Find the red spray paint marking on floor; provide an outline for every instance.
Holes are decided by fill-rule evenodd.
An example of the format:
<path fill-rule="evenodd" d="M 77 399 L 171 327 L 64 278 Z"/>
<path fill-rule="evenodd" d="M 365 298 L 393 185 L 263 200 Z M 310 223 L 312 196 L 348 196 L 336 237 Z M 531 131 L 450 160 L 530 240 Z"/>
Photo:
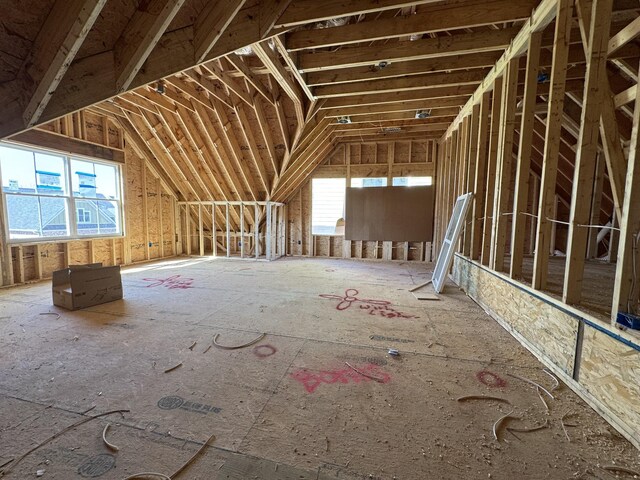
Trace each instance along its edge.
<path fill-rule="evenodd" d="M 321 384 L 334 384 L 339 383 L 343 384 L 368 382 L 375 381 L 349 368 L 314 372 L 304 369 L 299 370 L 291 374 L 291 377 L 303 384 L 305 390 L 309 393 L 314 393 Z M 379 366 L 371 364 L 361 367 L 356 368 L 366 374 L 379 379 L 379 383 L 387 383 L 391 380 L 391 376 L 387 373 L 381 370 Z"/>
<path fill-rule="evenodd" d="M 489 387 L 496 388 L 504 387 L 508 384 L 505 380 L 498 375 L 488 370 L 483 370 L 485 371 L 480 371 L 476 373 L 476 378 L 483 384 Z"/>
<path fill-rule="evenodd" d="M 353 305 L 357 303 L 360 309 L 365 310 L 371 315 L 376 315 L 388 318 L 418 318 L 417 316 L 405 314 L 396 310 L 391 307 L 391 302 L 383 300 L 369 299 L 362 299 L 355 297 L 360 293 L 355 289 L 346 289 L 344 296 L 325 294 L 318 295 L 322 298 L 340 300 L 335 309 L 342 311 L 348 309 Z"/>
<path fill-rule="evenodd" d="M 169 289 L 185 289 L 192 288 L 193 279 L 191 278 L 182 277 L 178 274 L 164 279 L 148 278 L 144 278 L 143 281 L 154 282 L 148 285 L 147 284 L 147 288 L 152 288 L 156 287 L 161 286 L 165 287 Z"/>

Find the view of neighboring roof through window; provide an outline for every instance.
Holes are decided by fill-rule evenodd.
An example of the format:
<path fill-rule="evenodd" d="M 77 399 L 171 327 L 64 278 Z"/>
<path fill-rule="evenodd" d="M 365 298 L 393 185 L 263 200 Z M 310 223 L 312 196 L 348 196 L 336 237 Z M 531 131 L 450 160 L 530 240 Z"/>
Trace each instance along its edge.
<path fill-rule="evenodd" d="M 393 186 L 431 186 L 433 183 L 433 178 L 430 176 L 421 176 L 417 177 L 394 177 L 392 183 Z"/>
<path fill-rule="evenodd" d="M 118 235 L 122 233 L 121 206 L 118 166 L 99 161 L 71 158 L 57 153 L 10 145 L 0 144 L 0 169 L 2 177 L 2 191 L 7 209 L 9 237 L 12 241 L 42 238 L 69 238 L 85 236 Z"/>
<path fill-rule="evenodd" d="M 366 178 L 351 178 L 351 185 L 350 183 L 351 188 L 381 187 L 387 186 L 387 177 L 374 177 L 370 178 L 368 177 Z"/>

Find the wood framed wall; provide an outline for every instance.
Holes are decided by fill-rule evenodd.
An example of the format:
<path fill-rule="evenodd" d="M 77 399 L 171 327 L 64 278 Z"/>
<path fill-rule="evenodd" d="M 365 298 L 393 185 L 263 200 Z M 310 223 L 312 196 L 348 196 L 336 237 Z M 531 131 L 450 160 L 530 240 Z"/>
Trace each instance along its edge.
<path fill-rule="evenodd" d="M 78 239 L 50 242 L 45 241 L 7 242 L 2 228 L 2 257 L 3 286 L 25 283 L 50 278 L 53 271 L 77 264 L 100 262 L 106 265 L 125 265 L 173 256 L 182 252 L 176 241 L 176 226 L 173 213 L 176 198 L 139 153 L 130 146 L 123 130 L 108 118 L 92 112 L 81 111 L 66 116 L 19 135 L 9 141 L 41 148 L 73 153 L 115 161 L 122 163 L 121 173 L 123 190 L 124 226 L 125 235 L 106 238 Z"/>
<path fill-rule="evenodd" d="M 355 140 L 341 143 L 334 149 L 288 202 L 289 216 L 287 254 L 294 256 L 311 256 L 341 258 L 414 261 L 432 261 L 431 242 L 347 241 L 340 235 L 313 235 L 311 230 L 312 206 L 312 178 L 345 178 L 348 186 L 352 178 L 387 177 L 387 185 L 391 185 L 392 177 L 405 176 L 431 176 L 435 180 L 438 146 L 436 139 L 414 140 L 383 140 L 363 143 Z"/>
<path fill-rule="evenodd" d="M 618 329 L 615 322 L 618 311 L 640 315 L 638 239 L 640 235 L 640 179 L 638 153 L 640 122 L 638 73 L 629 68 L 623 80 L 612 73 L 621 66 L 614 53 L 624 47 L 638 48 L 633 42 L 640 33 L 638 21 L 622 25 L 614 19 L 613 0 L 543 0 L 440 140 L 434 249 L 438 252 L 456 196 L 473 190 L 474 203 L 453 268 L 453 278 L 461 287 L 633 443 L 640 446 L 637 386 L 640 382 L 640 332 Z M 592 310 L 593 284 L 599 282 L 594 264 L 603 267 L 614 261 L 615 283 L 601 311 Z M 585 59 L 584 80 L 577 83 L 569 78 L 570 62 L 575 59 L 575 48 Z M 549 47 L 540 39 L 554 38 Z M 619 228 L 609 228 L 619 218 Z M 629 106 L 632 91 L 635 105 Z"/>

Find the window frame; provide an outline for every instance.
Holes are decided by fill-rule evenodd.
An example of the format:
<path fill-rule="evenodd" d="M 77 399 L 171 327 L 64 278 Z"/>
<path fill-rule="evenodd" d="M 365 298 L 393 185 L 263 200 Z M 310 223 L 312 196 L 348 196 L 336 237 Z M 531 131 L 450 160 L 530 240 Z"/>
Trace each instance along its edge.
<path fill-rule="evenodd" d="M 433 175 L 402 175 L 400 176 L 393 176 L 391 182 L 391 186 L 396 187 L 403 187 L 410 188 L 419 186 L 422 187 L 430 187 L 434 186 L 434 179 Z M 405 178 L 429 178 L 430 180 L 430 184 L 420 185 L 393 185 L 394 181 L 397 177 L 398 179 Z"/>
<path fill-rule="evenodd" d="M 48 243 L 63 241 L 78 240 L 88 241 L 94 239 L 122 238 L 126 237 L 125 222 L 125 210 L 123 168 L 121 163 L 83 155 L 41 147 L 0 141 L 0 146 L 24 151 L 58 156 L 62 158 L 64 163 L 64 174 L 67 190 L 65 194 L 22 193 L 10 192 L 5 191 L 3 184 L 3 175 L 2 168 L 0 168 L 0 187 L 2 191 L 2 212 L 4 216 L 4 235 L 7 244 L 25 244 Z M 11 238 L 8 209 L 7 195 L 12 195 L 37 198 L 49 198 L 64 199 L 67 209 L 66 218 L 69 235 L 61 236 L 36 236 L 28 238 Z M 117 198 L 113 199 L 107 198 L 102 199 L 90 197 L 74 196 L 73 187 L 73 175 L 71 164 L 73 159 L 107 166 L 115 168 L 116 176 L 115 186 Z M 84 235 L 78 233 L 78 222 L 76 206 L 76 200 L 83 201 L 90 200 L 110 202 L 115 202 L 117 215 L 116 220 L 119 227 L 119 233 L 111 233 Z M 39 205 L 39 220 L 42 224 L 42 212 Z M 34 162 L 34 176 L 36 166 Z"/>
<path fill-rule="evenodd" d="M 312 177 L 310 183 L 311 181 L 311 212 L 310 219 L 311 235 L 314 236 L 332 236 L 330 237 L 339 236 L 341 237 L 345 235 L 335 233 L 335 225 L 333 233 L 314 233 L 314 200 L 313 202 L 315 189 L 314 186 L 314 180 L 336 180 L 344 182 L 344 189 L 342 203 L 342 214 L 336 221 L 345 216 L 346 198 L 347 181 L 346 177 Z"/>
<path fill-rule="evenodd" d="M 384 188 L 389 186 L 389 182 L 387 176 L 379 176 L 377 177 L 351 177 L 349 183 L 348 188 Z M 384 185 L 371 185 L 353 186 L 353 180 L 384 180 Z"/>

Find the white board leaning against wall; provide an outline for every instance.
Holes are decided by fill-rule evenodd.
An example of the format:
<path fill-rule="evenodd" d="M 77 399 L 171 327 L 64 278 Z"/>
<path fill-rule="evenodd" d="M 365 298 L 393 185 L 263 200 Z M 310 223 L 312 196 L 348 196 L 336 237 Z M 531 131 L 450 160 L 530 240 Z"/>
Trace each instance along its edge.
<path fill-rule="evenodd" d="M 436 263 L 432 279 L 433 286 L 436 293 L 441 293 L 445 283 L 447 274 L 451 267 L 455 250 L 454 246 L 457 242 L 461 233 L 473 195 L 471 192 L 457 198 L 447 230 Z"/>

